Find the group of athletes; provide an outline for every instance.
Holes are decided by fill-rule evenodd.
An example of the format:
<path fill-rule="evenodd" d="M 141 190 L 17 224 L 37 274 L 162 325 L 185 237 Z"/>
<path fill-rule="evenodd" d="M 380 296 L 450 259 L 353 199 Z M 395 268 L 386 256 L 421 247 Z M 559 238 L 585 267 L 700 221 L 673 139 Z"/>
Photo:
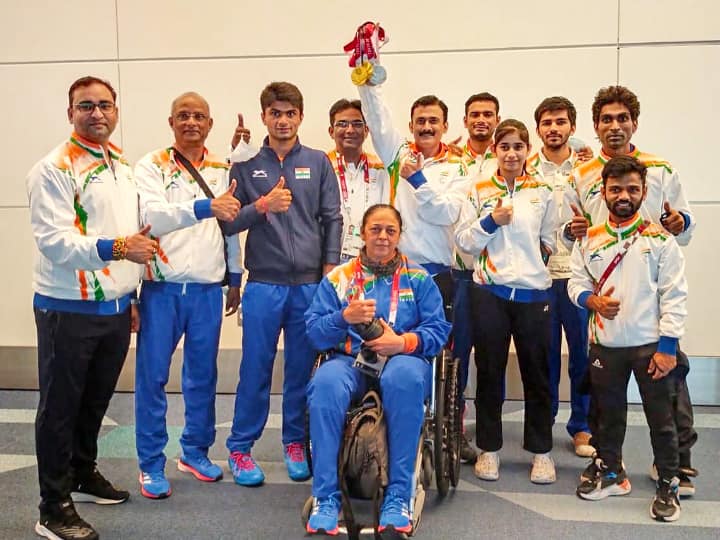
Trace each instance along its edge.
<path fill-rule="evenodd" d="M 576 108 L 564 97 L 546 97 L 536 108 L 534 122 L 543 147 L 533 152 L 527 126 L 516 119 L 501 120 L 499 99 L 485 91 L 467 98 L 463 119 L 468 139 L 445 144 L 449 110 L 440 98 L 428 94 L 412 102 L 408 137 L 396 128 L 379 86 L 359 85 L 360 100 L 341 99 L 330 107 L 328 131 L 336 146 L 328 153 L 301 145 L 297 132 L 303 120 L 303 95 L 292 83 L 271 82 L 260 95 L 261 117 L 268 134 L 256 149 L 240 114 L 229 161 L 204 147 L 213 122 L 207 100 L 191 91 L 172 101 L 168 122 L 175 140 L 141 158 L 133 169 L 109 140 L 119 118 L 115 91 L 107 81 L 86 76 L 70 86 L 68 114 L 74 133 L 34 166 L 27 179 L 33 233 L 38 247 L 34 276 L 40 391 L 36 430 L 41 501 L 36 533 L 51 539 L 98 538 L 96 530 L 78 516 L 73 502 L 121 503 L 130 496 L 105 479 L 96 467 L 98 432 L 128 350 L 130 331 L 137 331 L 135 414 L 140 491 L 146 498 L 163 499 L 173 492 L 165 473 L 167 385 L 172 354 L 183 337 L 182 389 L 186 413 L 177 468 L 207 483 L 222 479 L 223 469 L 207 457 L 215 438 L 217 359 L 222 317 L 242 310 L 242 354 L 232 427 L 227 442 L 229 469 L 238 485 L 260 486 L 266 475 L 251 453 L 268 420 L 272 374 L 281 330 L 284 337 L 282 436 L 284 461 L 292 481 L 311 478 L 305 442 L 307 405 L 323 413 L 342 401 L 318 396 L 319 383 L 308 385 L 319 347 L 352 357 L 361 343 L 352 325 L 382 319 L 385 335 L 369 345 L 383 354 L 425 358 L 449 337 L 444 320 L 433 321 L 434 331 L 397 330 L 404 322 L 452 305 L 452 348 L 461 365 L 460 387 L 464 395 L 471 349 L 476 367 L 475 446 L 463 432 L 461 456 L 485 482 L 499 479 L 505 372 L 512 337 L 521 373 L 525 400 L 523 448 L 533 455 L 529 480 L 542 485 L 556 481 L 551 430 L 557 415 L 563 329 L 568 345 L 571 412 L 566 426 L 577 454 L 591 459 L 578 484 L 577 495 L 589 501 L 629 493 L 630 484 L 622 459 L 630 371 L 638 382 L 651 436 L 656 493 L 649 513 L 659 521 L 675 521 L 681 513 L 678 497 L 694 494 L 690 448 L 697 439 L 685 377 L 689 364 L 677 345 L 684 329 L 687 290 L 681 246 L 689 242 L 695 223 L 675 169 L 662 158 L 639 150 L 630 140 L 638 127 L 639 101 L 627 87 L 600 88 L 592 106 L 593 125 L 601 146 L 597 154 L 575 138 Z M 337 534 L 338 492 L 326 476 L 312 478 L 316 503 L 307 525 L 308 533 Z M 380 526 L 398 534 L 410 531 L 409 494 L 400 490 L 383 505 Z M 401 399 L 388 419 L 388 432 L 413 426 Z M 384 282 L 388 287 L 386 301 L 369 299 Z M 390 438 L 390 459 L 406 451 Z M 406 484 L 408 464 L 404 458 L 396 470 Z M 377 156 L 363 149 L 369 133 Z M 248 232 L 243 251 L 237 235 Z M 241 296 L 243 266 L 249 271 Z"/>

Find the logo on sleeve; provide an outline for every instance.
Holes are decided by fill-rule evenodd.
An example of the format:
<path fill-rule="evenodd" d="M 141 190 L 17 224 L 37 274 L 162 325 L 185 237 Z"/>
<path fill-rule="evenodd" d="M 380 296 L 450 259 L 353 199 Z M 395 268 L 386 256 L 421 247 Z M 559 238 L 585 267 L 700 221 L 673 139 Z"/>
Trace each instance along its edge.
<path fill-rule="evenodd" d="M 311 175 L 310 168 L 308 167 L 296 167 L 295 170 L 295 176 L 296 180 L 309 180 L 311 179 Z"/>
<path fill-rule="evenodd" d="M 595 252 L 590 255 L 590 262 L 594 262 L 603 260 L 603 258 L 600 252 Z"/>
<path fill-rule="evenodd" d="M 264 170 L 253 170 L 252 173 L 252 178 L 267 178 L 268 176 L 267 172 Z"/>

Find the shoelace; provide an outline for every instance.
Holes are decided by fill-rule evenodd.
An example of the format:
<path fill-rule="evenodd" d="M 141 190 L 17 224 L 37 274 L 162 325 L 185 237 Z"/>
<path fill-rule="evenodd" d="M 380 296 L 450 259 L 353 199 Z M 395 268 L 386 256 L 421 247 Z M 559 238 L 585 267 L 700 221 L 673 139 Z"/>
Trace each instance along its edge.
<path fill-rule="evenodd" d="M 250 453 L 233 452 L 230 454 L 230 458 L 238 469 L 245 471 L 249 471 L 255 469 L 257 465 L 252 457 Z"/>
<path fill-rule="evenodd" d="M 332 497 L 320 499 L 317 500 L 312 512 L 313 515 L 318 515 L 330 517 L 337 517 L 339 512 L 339 505 L 337 501 Z"/>
<path fill-rule="evenodd" d="M 386 512 L 390 513 L 399 514 L 409 517 L 409 508 L 408 504 L 404 499 L 404 498 L 393 492 L 388 492 L 385 496 L 382 507 L 382 512 Z"/>
<path fill-rule="evenodd" d="M 293 443 L 289 443 L 286 447 L 286 453 L 289 457 L 292 462 L 301 462 L 305 461 L 304 448 L 302 443 L 297 442 Z"/>

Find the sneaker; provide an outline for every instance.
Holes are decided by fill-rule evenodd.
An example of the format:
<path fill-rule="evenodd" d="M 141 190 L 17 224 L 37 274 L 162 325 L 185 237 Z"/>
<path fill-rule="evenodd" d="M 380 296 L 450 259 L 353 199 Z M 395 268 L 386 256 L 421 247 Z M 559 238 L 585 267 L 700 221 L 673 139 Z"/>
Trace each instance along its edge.
<path fill-rule="evenodd" d="M 168 497 L 172 494 L 172 490 L 169 481 L 165 478 L 164 471 L 152 472 L 142 472 L 141 470 L 139 477 L 139 481 L 141 488 L 141 494 L 146 497 L 152 499 L 163 499 Z"/>
<path fill-rule="evenodd" d="M 691 467 L 680 467 L 678 474 L 679 483 L 678 490 L 678 497 L 690 497 L 695 495 L 695 487 L 691 479 L 692 478 L 698 476 L 698 471 Z M 655 463 L 653 463 L 650 468 L 649 474 L 651 479 L 657 483 L 659 476 Z"/>
<path fill-rule="evenodd" d="M 306 525 L 306 532 L 309 534 L 323 534 L 333 536 L 339 535 L 338 521 L 341 507 L 340 502 L 333 496 L 325 498 L 313 498 L 313 505 L 312 510 Z"/>
<path fill-rule="evenodd" d="M 228 460 L 229 467 L 233 475 L 235 483 L 239 485 L 250 487 L 261 485 L 265 479 L 264 473 L 258 464 L 252 457 L 250 453 L 236 451 L 231 453 Z"/>
<path fill-rule="evenodd" d="M 95 467 L 89 475 L 81 480 L 71 494 L 73 502 L 90 502 L 103 505 L 119 504 L 129 500 L 130 494 L 128 491 L 116 489 Z"/>
<path fill-rule="evenodd" d="M 492 481 L 498 480 L 499 476 L 499 470 L 500 460 L 497 452 L 486 452 L 481 450 L 479 455 L 477 458 L 474 469 L 475 476 L 483 480 Z"/>
<path fill-rule="evenodd" d="M 409 507 L 409 501 L 395 492 L 390 491 L 385 494 L 380 513 L 378 532 L 383 534 L 383 532 L 408 534 L 412 532 L 412 522 Z"/>
<path fill-rule="evenodd" d="M 68 500 L 55 505 L 47 505 L 52 507 L 46 512 L 41 511 L 40 519 L 35 525 L 35 531 L 37 535 L 53 540 L 98 540 L 99 536 L 92 526 L 80 518 L 77 513 L 72 502 Z"/>
<path fill-rule="evenodd" d="M 475 464 L 477 457 L 477 453 L 470 443 L 465 433 L 460 436 L 460 459 L 462 463 L 466 463 Z"/>
<path fill-rule="evenodd" d="M 289 478 L 294 481 L 300 482 L 309 479 L 311 475 L 305 453 L 305 447 L 303 443 L 299 442 L 293 442 L 284 446 L 284 459 L 287 469 Z"/>
<path fill-rule="evenodd" d="M 210 461 L 206 455 L 191 457 L 183 454 L 178 461 L 178 470 L 182 472 L 189 472 L 199 480 L 206 482 L 214 482 L 219 481 L 224 476 L 221 468 Z"/>
<path fill-rule="evenodd" d="M 680 516 L 680 506 L 678 496 L 679 479 L 675 476 L 672 480 L 662 479 L 658 481 L 655 497 L 653 499 L 650 509 L 650 514 L 653 519 L 664 522 L 672 522 L 678 520 Z"/>
<path fill-rule="evenodd" d="M 576 455 L 580 457 L 592 457 L 596 450 L 590 445 L 591 434 L 587 432 L 582 431 L 577 433 L 573 437 L 573 443 Z"/>
<path fill-rule="evenodd" d="M 543 454 L 535 454 L 533 461 L 530 477 L 531 482 L 538 484 L 550 484 L 556 482 L 556 474 L 554 461 L 548 453 Z"/>
<path fill-rule="evenodd" d="M 587 500 L 601 500 L 611 496 L 621 496 L 630 493 L 631 489 L 631 484 L 623 468 L 619 473 L 609 471 L 601 459 L 596 457 L 594 460 L 594 469 L 596 472 L 593 478 L 581 481 L 576 490 L 576 494 L 581 498 Z M 587 472 L 590 467 L 585 470 Z"/>
<path fill-rule="evenodd" d="M 580 482 L 592 480 L 596 477 L 599 472 L 597 465 L 597 455 L 595 452 L 592 456 L 592 459 L 589 464 L 580 476 Z M 627 471 L 623 460 L 621 460 L 620 469 L 627 475 Z"/>

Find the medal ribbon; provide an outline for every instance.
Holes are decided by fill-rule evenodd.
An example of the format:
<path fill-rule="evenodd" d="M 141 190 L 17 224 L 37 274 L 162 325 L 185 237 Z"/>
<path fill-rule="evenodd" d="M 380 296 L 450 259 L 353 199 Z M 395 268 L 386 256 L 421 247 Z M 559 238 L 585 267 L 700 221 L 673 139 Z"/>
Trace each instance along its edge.
<path fill-rule="evenodd" d="M 349 196 L 345 174 L 346 168 L 343 156 L 337 152 L 337 161 L 338 173 L 343 201 L 343 205 L 349 210 Z M 369 184 L 370 180 L 369 175 L 369 167 L 366 154 L 363 153 L 358 166 L 363 167 L 365 190 L 365 206 L 366 208 L 369 198 Z"/>
<path fill-rule="evenodd" d="M 393 327 L 396 321 L 399 301 L 399 285 L 401 269 L 403 265 L 400 263 L 393 274 L 390 305 L 388 320 L 387 322 L 389 326 Z M 355 287 L 357 287 L 356 292 L 351 299 L 353 300 L 364 299 L 364 288 L 365 280 L 360 257 L 355 258 L 354 283 Z"/>
<path fill-rule="evenodd" d="M 645 221 L 640 225 L 638 226 L 631 239 L 627 239 L 625 243 L 622 251 L 617 253 L 605 270 L 596 285 L 594 291 L 594 295 L 600 295 L 603 287 L 609 277 L 627 253 L 630 248 L 641 235 L 642 233 L 647 227 L 649 225 L 649 221 Z"/>

